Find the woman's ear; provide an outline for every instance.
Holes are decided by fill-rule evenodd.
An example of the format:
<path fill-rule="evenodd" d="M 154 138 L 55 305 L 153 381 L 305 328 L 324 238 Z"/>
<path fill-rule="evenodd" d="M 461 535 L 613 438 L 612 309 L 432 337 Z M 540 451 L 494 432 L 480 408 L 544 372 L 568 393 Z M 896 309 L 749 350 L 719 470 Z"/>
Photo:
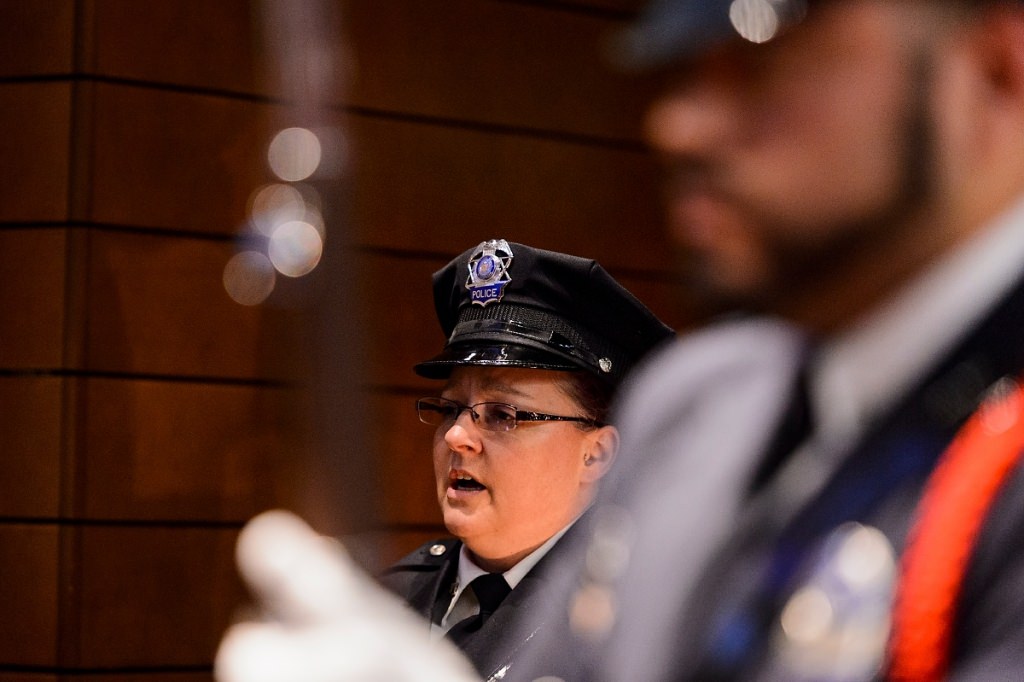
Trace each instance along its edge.
<path fill-rule="evenodd" d="M 605 425 L 588 434 L 583 460 L 584 466 L 584 480 L 588 482 L 595 482 L 603 478 L 610 468 L 616 457 L 619 445 L 619 433 L 615 426 Z"/>

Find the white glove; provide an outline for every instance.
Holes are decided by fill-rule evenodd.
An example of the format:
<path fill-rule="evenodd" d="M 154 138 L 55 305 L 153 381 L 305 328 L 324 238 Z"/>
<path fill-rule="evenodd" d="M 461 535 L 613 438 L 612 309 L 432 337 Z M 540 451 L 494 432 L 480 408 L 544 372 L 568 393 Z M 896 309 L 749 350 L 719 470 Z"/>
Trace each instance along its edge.
<path fill-rule="evenodd" d="M 385 591 L 353 563 L 339 542 L 318 535 L 299 518 L 285 511 L 270 511 L 250 520 L 239 537 L 236 553 L 239 570 L 252 589 L 267 620 L 241 623 L 230 628 L 223 638 L 214 664 L 217 682 L 480 682 L 471 664 L 448 641 L 431 642 L 428 624 L 410 611 L 397 597 Z"/>

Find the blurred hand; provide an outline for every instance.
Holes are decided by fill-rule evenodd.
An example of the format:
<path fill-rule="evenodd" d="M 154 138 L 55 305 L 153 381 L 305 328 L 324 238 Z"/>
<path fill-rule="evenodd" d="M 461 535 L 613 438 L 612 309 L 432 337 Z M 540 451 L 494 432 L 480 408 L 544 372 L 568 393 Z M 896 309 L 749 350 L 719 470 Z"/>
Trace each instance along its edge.
<path fill-rule="evenodd" d="M 284 511 L 271 511 L 254 518 L 241 532 L 236 553 L 240 573 L 254 592 L 263 620 L 235 625 L 224 636 L 214 663 L 217 682 L 338 682 L 378 680 L 392 682 L 480 682 L 470 663 L 448 641 L 431 642 L 428 625 L 359 569 L 338 542 L 319 535 L 297 517 Z"/>

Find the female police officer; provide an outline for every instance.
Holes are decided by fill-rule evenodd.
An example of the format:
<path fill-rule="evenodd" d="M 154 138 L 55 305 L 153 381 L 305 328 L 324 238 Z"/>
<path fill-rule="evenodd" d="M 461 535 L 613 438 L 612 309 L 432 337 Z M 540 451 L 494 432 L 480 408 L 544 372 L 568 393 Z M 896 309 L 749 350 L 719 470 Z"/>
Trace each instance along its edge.
<path fill-rule="evenodd" d="M 442 353 L 414 367 L 419 375 L 446 381 L 439 395 L 417 400 L 419 420 L 435 427 L 433 458 L 437 494 L 446 527 L 458 539 L 428 543 L 391 568 L 382 580 L 429 620 L 436 637 L 444 635 L 461 647 L 484 677 L 502 674 L 526 640 L 543 635 L 543 622 L 530 622 L 544 579 L 544 561 L 557 554 L 557 544 L 591 502 L 598 483 L 610 467 L 618 445 L 618 432 L 604 420 L 614 389 L 638 359 L 673 333 L 594 261 L 492 239 L 460 255 L 434 275 L 434 300 L 440 323 L 448 339 Z"/>

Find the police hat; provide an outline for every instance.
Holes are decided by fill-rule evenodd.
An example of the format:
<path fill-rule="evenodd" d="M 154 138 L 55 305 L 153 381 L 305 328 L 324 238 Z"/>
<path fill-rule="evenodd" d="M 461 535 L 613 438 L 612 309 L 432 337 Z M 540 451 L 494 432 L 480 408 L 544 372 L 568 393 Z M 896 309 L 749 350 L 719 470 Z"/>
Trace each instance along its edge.
<path fill-rule="evenodd" d="M 636 22 L 620 36 L 613 46 L 612 58 L 620 67 L 633 70 L 651 69 L 699 53 L 727 37 L 738 35 L 757 43 L 769 40 L 787 27 L 800 21 L 805 15 L 808 0 L 652 0 Z"/>
<path fill-rule="evenodd" d="M 595 261 L 500 240 L 488 240 L 460 255 L 433 275 L 434 302 L 439 322 L 448 339 L 442 353 L 415 366 L 416 373 L 427 378 L 446 378 L 455 366 L 499 366 L 565 370 L 585 370 L 616 385 L 630 368 L 649 350 L 674 333 Z"/>

